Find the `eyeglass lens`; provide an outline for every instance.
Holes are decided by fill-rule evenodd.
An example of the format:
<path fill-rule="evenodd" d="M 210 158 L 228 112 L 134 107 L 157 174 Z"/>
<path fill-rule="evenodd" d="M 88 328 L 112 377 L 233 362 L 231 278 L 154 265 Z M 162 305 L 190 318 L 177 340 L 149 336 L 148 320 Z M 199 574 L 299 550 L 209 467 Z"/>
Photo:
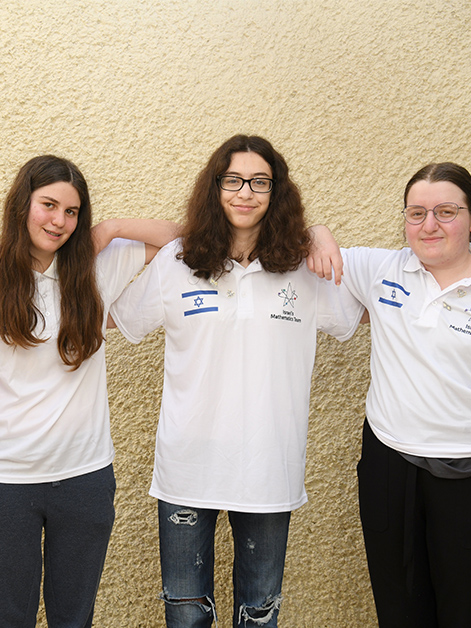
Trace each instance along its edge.
<path fill-rule="evenodd" d="M 428 212 L 432 211 L 436 219 L 440 222 L 451 222 L 457 215 L 460 208 L 456 203 L 442 203 L 433 208 L 428 210 L 424 207 L 420 206 L 408 206 L 403 211 L 406 221 L 412 224 L 419 224 L 425 220 Z"/>
<path fill-rule="evenodd" d="M 221 188 L 228 191 L 239 191 L 243 186 L 247 182 L 253 192 L 259 192 L 264 193 L 269 192 L 272 188 L 272 180 L 268 178 L 263 178 L 243 179 L 242 177 L 234 176 L 221 176 L 219 180 Z"/>

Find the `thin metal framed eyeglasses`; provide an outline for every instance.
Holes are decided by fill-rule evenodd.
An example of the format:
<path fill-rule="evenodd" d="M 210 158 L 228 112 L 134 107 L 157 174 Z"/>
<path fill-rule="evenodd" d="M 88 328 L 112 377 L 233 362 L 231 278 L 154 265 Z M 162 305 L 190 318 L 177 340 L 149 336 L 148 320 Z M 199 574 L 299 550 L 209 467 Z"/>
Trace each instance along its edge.
<path fill-rule="evenodd" d="M 410 224 L 418 225 L 425 221 L 428 212 L 432 211 L 437 221 L 444 223 L 452 222 L 456 217 L 460 209 L 469 209 L 466 207 L 462 207 L 455 203 L 450 202 L 448 203 L 441 203 L 437 205 L 432 209 L 427 209 L 422 206 L 414 205 L 406 206 L 402 211 L 405 220 Z"/>
<path fill-rule="evenodd" d="M 239 176 L 227 175 L 220 175 L 216 178 L 221 189 L 228 191 L 238 191 L 242 189 L 245 183 L 248 183 L 252 192 L 261 193 L 267 193 L 271 191 L 274 183 L 274 179 L 263 177 L 254 177 L 250 179 L 245 179 Z"/>

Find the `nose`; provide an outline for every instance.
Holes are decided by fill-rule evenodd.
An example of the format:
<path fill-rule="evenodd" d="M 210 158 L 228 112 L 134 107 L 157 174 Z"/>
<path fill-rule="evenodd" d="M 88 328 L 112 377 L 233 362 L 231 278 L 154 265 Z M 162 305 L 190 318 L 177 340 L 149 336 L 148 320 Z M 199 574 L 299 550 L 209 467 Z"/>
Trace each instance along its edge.
<path fill-rule="evenodd" d="M 238 195 L 242 198 L 250 198 L 253 194 L 248 181 L 244 181 L 242 188 L 238 191 Z"/>
<path fill-rule="evenodd" d="M 58 208 L 54 211 L 51 221 L 52 223 L 53 224 L 58 227 L 63 227 L 65 223 L 65 212 Z"/>
<path fill-rule="evenodd" d="M 426 211 L 426 215 L 425 219 L 423 223 L 423 228 L 427 231 L 433 231 L 437 229 L 439 225 L 439 222 L 436 217 L 432 209 L 430 209 Z"/>

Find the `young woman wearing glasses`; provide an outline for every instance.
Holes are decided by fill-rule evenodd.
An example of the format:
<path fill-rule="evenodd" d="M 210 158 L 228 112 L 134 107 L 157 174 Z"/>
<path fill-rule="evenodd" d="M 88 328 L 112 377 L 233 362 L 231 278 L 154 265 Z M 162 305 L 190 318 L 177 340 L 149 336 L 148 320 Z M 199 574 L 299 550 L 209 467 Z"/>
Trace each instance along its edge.
<path fill-rule="evenodd" d="M 164 248 L 141 276 L 124 293 L 111 310 L 116 323 L 130 341 L 137 342 L 160 325 L 166 330 L 165 379 L 156 446 L 154 474 L 150 494 L 159 499 L 159 527 L 163 590 L 168 628 L 210 627 L 216 617 L 213 584 L 215 524 L 220 510 L 228 510 L 234 539 L 234 626 L 277 626 L 290 513 L 307 501 L 303 480 L 311 374 L 314 362 L 317 328 L 345 340 L 353 333 L 364 310 L 345 290 L 315 276 L 305 266 L 310 242 L 305 226 L 300 195 L 289 175 L 285 160 L 265 139 L 255 136 L 236 135 L 216 150 L 199 176 L 190 199 L 182 239 Z"/>
<path fill-rule="evenodd" d="M 362 457 L 358 467 L 360 508 L 369 568 L 380 628 L 453 628 L 471 626 L 471 267 L 470 241 L 471 221 L 471 177 L 467 170 L 455 164 L 446 162 L 428 165 L 417 172 L 407 184 L 404 196 L 405 233 L 409 247 L 398 251 L 361 248 L 342 250 L 345 264 L 343 282 L 357 299 L 368 309 L 371 322 L 371 382 L 367 398 Z"/>

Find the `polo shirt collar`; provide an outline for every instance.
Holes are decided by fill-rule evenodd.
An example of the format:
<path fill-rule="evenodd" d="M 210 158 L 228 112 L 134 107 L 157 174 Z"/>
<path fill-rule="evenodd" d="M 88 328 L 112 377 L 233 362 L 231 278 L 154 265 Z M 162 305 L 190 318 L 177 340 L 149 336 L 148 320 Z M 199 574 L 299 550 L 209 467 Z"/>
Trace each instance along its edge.
<path fill-rule="evenodd" d="M 429 272 L 425 268 L 417 256 L 410 250 L 410 256 L 407 260 L 404 266 L 404 272 L 414 272 L 421 271 L 425 273 Z M 471 278 L 464 278 L 454 283 L 446 289 L 454 288 L 457 284 L 467 286 L 471 285 Z"/>
<path fill-rule="evenodd" d="M 57 256 L 55 255 L 50 265 L 43 273 L 39 273 L 40 275 L 56 280 L 58 279 L 57 262 Z"/>
<path fill-rule="evenodd" d="M 254 259 L 247 267 L 242 266 L 240 263 L 235 260 L 231 260 L 233 264 L 232 270 L 237 268 L 241 274 L 247 274 L 255 272 L 259 272 L 263 270 L 262 266 L 258 258 Z M 231 263 L 228 261 L 228 265 Z"/>
<path fill-rule="evenodd" d="M 425 271 L 425 269 L 417 256 L 410 250 L 410 255 L 406 262 L 404 266 L 404 271 L 407 272 L 415 272 L 419 270 L 421 270 Z"/>

